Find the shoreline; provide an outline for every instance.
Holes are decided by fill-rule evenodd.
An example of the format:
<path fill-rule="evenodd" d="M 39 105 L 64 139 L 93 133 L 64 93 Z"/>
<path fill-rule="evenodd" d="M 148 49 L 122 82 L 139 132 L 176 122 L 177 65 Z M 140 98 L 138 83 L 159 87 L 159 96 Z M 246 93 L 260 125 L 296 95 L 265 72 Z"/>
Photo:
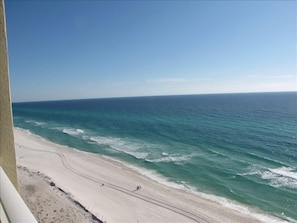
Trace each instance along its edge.
<path fill-rule="evenodd" d="M 56 186 L 64 191 L 76 201 L 100 220 L 104 222 L 212 222 L 262 222 L 254 216 L 231 209 L 197 195 L 191 194 L 179 189 L 172 188 L 152 180 L 118 161 L 113 160 L 99 155 L 80 151 L 64 146 L 56 144 L 20 129 L 14 128 L 17 164 L 19 166 L 25 167 L 32 172 L 39 172 L 48 177 L 54 182 Z M 275 219 L 276 222 L 281 219 Z"/>

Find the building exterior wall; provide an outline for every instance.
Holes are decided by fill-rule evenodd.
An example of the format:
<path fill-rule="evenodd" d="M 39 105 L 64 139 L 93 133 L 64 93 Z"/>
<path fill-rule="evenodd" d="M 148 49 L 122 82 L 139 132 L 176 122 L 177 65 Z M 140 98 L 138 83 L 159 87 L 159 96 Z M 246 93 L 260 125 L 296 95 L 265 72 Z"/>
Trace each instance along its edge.
<path fill-rule="evenodd" d="M 8 64 L 7 38 L 6 31 L 5 13 L 4 4 L 4 0 L 0 0 L 0 165 L 6 173 L 17 190 L 18 188 L 18 184 L 16 166 L 16 161 L 15 152 L 13 131 L 12 116 L 12 111 L 10 95 L 9 75 Z"/>

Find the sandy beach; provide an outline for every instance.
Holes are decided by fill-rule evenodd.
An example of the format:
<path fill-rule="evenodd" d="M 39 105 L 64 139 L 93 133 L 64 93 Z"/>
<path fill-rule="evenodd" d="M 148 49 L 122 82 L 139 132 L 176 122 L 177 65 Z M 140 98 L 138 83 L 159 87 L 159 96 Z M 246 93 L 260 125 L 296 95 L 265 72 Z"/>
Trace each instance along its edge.
<path fill-rule="evenodd" d="M 33 172 L 24 167 L 18 166 L 18 175 L 20 186 L 20 193 L 22 197 L 34 216 L 39 223 L 56 222 L 72 223 L 73 222 L 96 223 L 100 222 L 90 213 L 72 199 L 70 195 L 65 192 L 61 189 L 55 186 L 55 185 L 48 177 L 44 175 L 39 172 Z"/>
<path fill-rule="evenodd" d="M 199 222 L 241 222 L 245 223 L 252 222 L 261 222 L 253 217 L 222 206 L 216 203 L 178 189 L 168 187 L 152 180 L 123 164 L 98 155 L 79 151 L 68 147 L 55 144 L 22 130 L 14 128 L 14 131 L 21 192 L 24 199 L 27 195 L 27 202 L 31 202 L 33 206 L 38 203 L 33 200 L 45 198 L 40 198 L 41 194 L 46 196 L 45 209 L 51 205 L 52 216 L 57 216 L 56 212 L 62 210 L 71 209 L 69 205 L 73 205 L 80 210 L 73 209 L 73 213 L 80 215 L 73 222 L 96 222 L 95 216 L 103 222 Z M 59 222 L 68 222 L 66 215 L 61 214 Z M 50 191 L 49 195 L 48 192 L 34 193 L 38 188 L 42 188 L 46 191 Z M 68 201 L 63 203 L 56 199 L 55 196 Z M 50 185 L 51 181 L 54 185 L 54 187 Z M 52 222 L 52 220 L 42 222 Z M 29 180 L 33 178 L 37 180 Z"/>

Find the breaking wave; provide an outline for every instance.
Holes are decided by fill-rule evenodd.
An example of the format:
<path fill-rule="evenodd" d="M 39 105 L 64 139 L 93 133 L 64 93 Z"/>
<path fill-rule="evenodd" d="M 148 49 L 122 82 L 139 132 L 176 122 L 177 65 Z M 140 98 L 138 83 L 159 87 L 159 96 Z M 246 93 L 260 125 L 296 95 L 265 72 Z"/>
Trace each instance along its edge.
<path fill-rule="evenodd" d="M 141 143 L 130 141 L 129 139 L 125 139 L 114 137 L 94 136 L 96 137 L 90 137 L 90 140 L 100 145 L 104 145 L 107 146 L 113 150 L 127 154 L 134 157 L 138 159 L 144 159 L 149 156 L 149 153 L 144 151 L 141 151 L 145 145 Z"/>
<path fill-rule="evenodd" d="M 278 187 L 283 187 L 295 189 L 297 188 L 297 174 L 296 169 L 295 169 L 291 167 L 283 167 L 285 166 L 278 168 L 270 168 L 266 169 L 257 167 L 253 167 L 250 172 L 245 175 L 258 175 L 262 178 L 261 179 L 269 181 L 269 185 L 275 187 L 280 188 Z"/>

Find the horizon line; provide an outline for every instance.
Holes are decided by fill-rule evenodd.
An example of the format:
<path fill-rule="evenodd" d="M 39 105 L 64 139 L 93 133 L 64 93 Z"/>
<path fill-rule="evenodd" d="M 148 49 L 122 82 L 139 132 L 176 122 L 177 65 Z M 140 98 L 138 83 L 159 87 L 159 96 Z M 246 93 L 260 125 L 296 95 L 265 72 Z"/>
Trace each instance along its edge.
<path fill-rule="evenodd" d="M 88 100 L 107 99 L 114 99 L 131 98 L 135 98 L 154 97 L 161 97 L 180 96 L 186 96 L 205 95 L 215 95 L 234 94 L 251 94 L 264 93 L 262 94 L 269 93 L 297 93 L 297 89 L 296 91 L 292 91 L 288 90 L 290 91 L 268 91 L 240 92 L 221 92 L 207 93 L 203 93 L 183 94 L 174 94 L 154 95 L 140 95 L 122 96 L 100 97 L 80 98 L 74 98 L 56 99 L 34 100 L 14 101 L 13 100 L 11 104 L 24 103 L 31 103 L 50 102 L 67 101 L 84 100 Z"/>

